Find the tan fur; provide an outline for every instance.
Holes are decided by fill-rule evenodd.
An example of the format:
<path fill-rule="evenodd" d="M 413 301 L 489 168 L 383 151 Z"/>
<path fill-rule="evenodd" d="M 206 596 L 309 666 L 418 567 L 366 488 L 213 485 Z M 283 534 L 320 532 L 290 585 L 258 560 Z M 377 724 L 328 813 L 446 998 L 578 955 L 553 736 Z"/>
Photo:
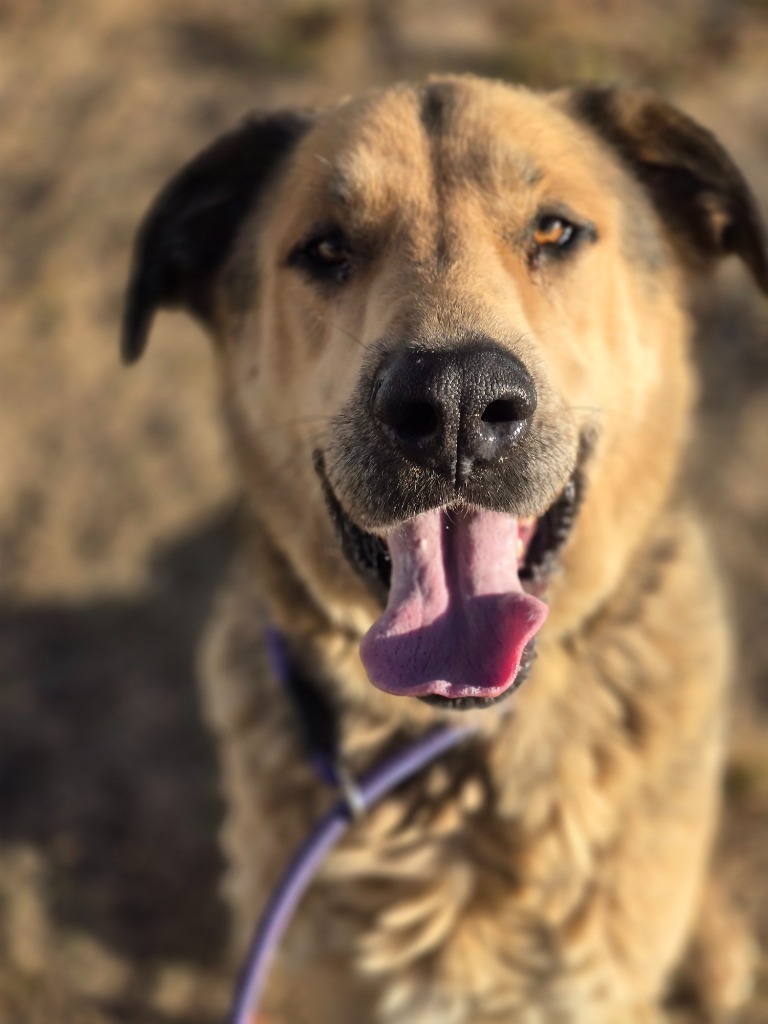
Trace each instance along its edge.
<path fill-rule="evenodd" d="M 381 751 L 436 722 L 442 713 L 413 699 L 389 696 L 369 685 L 356 650 L 379 606 L 340 552 L 312 465 L 315 447 L 328 453 L 330 479 L 361 526 L 380 528 L 340 466 L 351 443 L 334 418 L 354 405 L 361 372 L 406 332 L 437 347 L 463 332 L 478 331 L 499 339 L 535 373 L 542 427 L 552 439 L 540 493 L 545 507 L 572 470 L 580 436 L 590 437 L 585 501 L 548 596 L 550 610 L 530 677 L 507 706 L 466 713 L 478 736 L 369 813 L 327 862 L 292 928 L 270 987 L 269 1012 L 277 1022 L 440 1024 L 649 1024 L 665 1019 L 660 1004 L 695 933 L 718 811 L 728 660 L 726 620 L 701 529 L 676 487 L 695 391 L 690 365 L 684 255 L 629 167 L 589 124 L 572 115 L 570 93 L 544 95 L 464 77 L 443 82 L 450 100 L 445 129 L 430 136 L 421 121 L 423 86 L 399 86 L 324 111 L 280 166 L 243 229 L 218 281 L 212 316 L 224 397 L 248 496 L 249 533 L 245 556 L 219 606 L 205 647 L 205 692 L 209 716 L 219 738 L 229 812 L 224 839 L 231 866 L 227 886 L 241 945 L 291 853 L 329 799 L 306 762 L 284 693 L 269 675 L 261 635 L 268 621 L 290 637 L 339 704 L 345 758 L 355 772 L 376 761 Z M 369 240 L 377 255 L 331 300 L 284 264 L 291 249 L 315 225 L 339 218 Z M 599 242 L 565 270 L 532 272 L 519 255 L 519 241 L 541 202 L 560 199 L 598 225 Z M 701 999 L 712 1019 L 724 1019 L 745 998 L 748 944 L 716 970 L 715 944 L 734 946 L 739 929 L 727 912 L 705 912 L 697 943 Z"/>

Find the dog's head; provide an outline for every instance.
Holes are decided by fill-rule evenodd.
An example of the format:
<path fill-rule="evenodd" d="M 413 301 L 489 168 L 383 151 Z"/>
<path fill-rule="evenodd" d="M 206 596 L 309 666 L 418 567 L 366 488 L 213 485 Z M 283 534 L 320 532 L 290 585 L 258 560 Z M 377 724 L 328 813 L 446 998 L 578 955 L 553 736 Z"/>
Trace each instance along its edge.
<path fill-rule="evenodd" d="M 494 702 L 522 678 L 535 637 L 550 609 L 546 632 L 556 637 L 593 612 L 616 585 L 669 494 L 679 462 L 692 400 L 684 297 L 687 274 L 730 252 L 741 256 L 764 291 L 768 289 L 768 260 L 755 204 L 739 171 L 710 134 L 651 94 L 587 88 L 544 95 L 468 77 L 387 89 L 315 114 L 276 114 L 247 122 L 193 160 L 161 193 L 140 231 L 125 323 L 124 353 L 129 362 L 141 355 L 156 309 L 181 305 L 203 320 L 217 341 L 229 414 L 257 516 L 295 575 L 336 624 L 363 635 L 362 657 L 371 681 L 381 689 L 459 707 Z"/>

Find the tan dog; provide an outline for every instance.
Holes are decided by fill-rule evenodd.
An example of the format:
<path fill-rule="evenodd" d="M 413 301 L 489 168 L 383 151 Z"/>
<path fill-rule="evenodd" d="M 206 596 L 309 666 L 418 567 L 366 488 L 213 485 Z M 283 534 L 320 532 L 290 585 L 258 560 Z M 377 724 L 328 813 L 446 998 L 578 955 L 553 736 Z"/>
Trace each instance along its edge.
<path fill-rule="evenodd" d="M 663 1019 L 661 1003 L 685 957 L 704 1009 L 716 1020 L 729 1016 L 748 991 L 748 944 L 705 877 L 717 818 L 728 661 L 727 633 L 705 541 L 676 483 L 694 398 L 686 301 L 690 274 L 736 252 L 768 292 L 768 261 L 756 206 L 738 170 L 710 134 L 650 94 L 586 88 L 543 95 L 466 76 L 386 89 L 317 113 L 269 115 L 246 123 L 194 159 L 159 196 L 140 234 L 123 338 L 128 361 L 141 355 L 156 309 L 181 305 L 203 320 L 215 339 L 227 414 L 248 494 L 249 539 L 243 564 L 221 603 L 206 655 L 206 695 L 221 747 L 230 812 L 225 839 L 232 866 L 228 889 L 243 938 L 291 853 L 329 799 L 302 750 L 290 701 L 266 668 L 263 630 L 279 630 L 292 653 L 292 670 L 332 703 L 346 767 L 355 772 L 460 709 L 477 735 L 371 813 L 329 861 L 301 910 L 272 987 L 272 1009 L 278 1021 L 635 1024 Z"/>

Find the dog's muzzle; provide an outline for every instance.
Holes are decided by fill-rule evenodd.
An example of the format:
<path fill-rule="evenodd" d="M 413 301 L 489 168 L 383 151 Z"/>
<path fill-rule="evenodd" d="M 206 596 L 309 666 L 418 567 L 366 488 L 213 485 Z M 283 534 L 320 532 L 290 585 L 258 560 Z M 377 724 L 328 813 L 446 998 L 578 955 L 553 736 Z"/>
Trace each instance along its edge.
<path fill-rule="evenodd" d="M 454 707 L 484 706 L 509 693 L 524 676 L 531 661 L 534 640 L 549 611 L 542 599 L 548 572 L 570 528 L 576 504 L 576 439 L 562 426 L 551 428 L 540 414 L 538 390 L 529 371 L 515 355 L 482 336 L 453 347 L 429 348 L 412 345 L 387 354 L 362 377 L 355 399 L 337 419 L 337 432 L 330 450 L 331 466 L 322 453 L 316 459 L 329 506 L 347 555 L 387 604 L 361 644 L 361 657 L 371 682 L 386 693 L 444 702 Z"/>

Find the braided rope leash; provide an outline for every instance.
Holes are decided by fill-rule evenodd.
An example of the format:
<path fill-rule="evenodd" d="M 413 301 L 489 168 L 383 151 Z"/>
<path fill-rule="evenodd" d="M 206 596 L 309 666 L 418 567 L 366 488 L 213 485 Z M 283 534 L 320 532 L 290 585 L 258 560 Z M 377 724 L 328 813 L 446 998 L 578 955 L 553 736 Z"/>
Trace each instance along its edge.
<path fill-rule="evenodd" d="M 255 1024 L 269 969 L 276 950 L 300 900 L 326 856 L 357 818 L 400 785 L 458 744 L 472 732 L 471 726 L 443 728 L 433 731 L 378 765 L 356 783 L 348 782 L 342 786 L 343 796 L 318 823 L 309 837 L 295 855 L 268 903 L 256 930 L 242 969 L 228 1024 Z"/>

